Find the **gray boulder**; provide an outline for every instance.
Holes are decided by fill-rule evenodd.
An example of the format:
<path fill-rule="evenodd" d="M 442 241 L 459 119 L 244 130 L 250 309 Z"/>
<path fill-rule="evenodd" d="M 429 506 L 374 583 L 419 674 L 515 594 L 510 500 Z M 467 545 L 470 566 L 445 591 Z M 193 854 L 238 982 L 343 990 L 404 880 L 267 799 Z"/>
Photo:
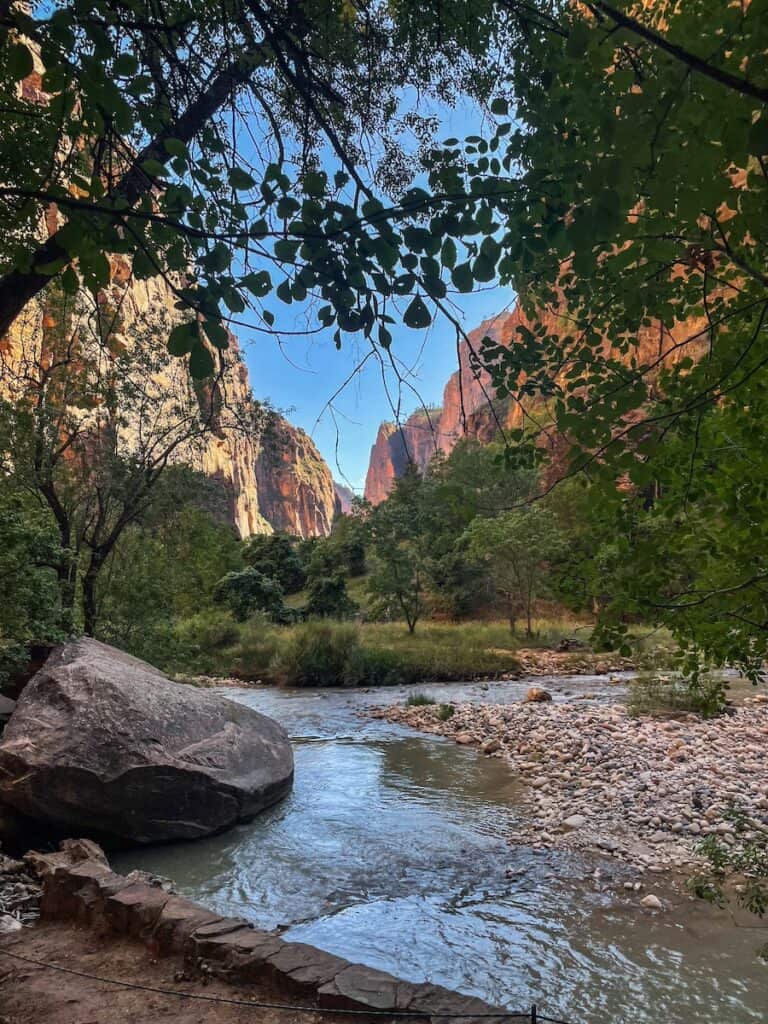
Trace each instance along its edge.
<path fill-rule="evenodd" d="M 289 792 L 293 778 L 293 755 L 287 735 L 278 723 L 252 709 L 191 686 L 174 683 L 150 665 L 95 640 L 83 639 L 57 647 L 25 688 L 0 741 L 0 801 L 59 832 L 85 834 L 142 844 L 199 837 L 220 832 L 277 802 Z"/>

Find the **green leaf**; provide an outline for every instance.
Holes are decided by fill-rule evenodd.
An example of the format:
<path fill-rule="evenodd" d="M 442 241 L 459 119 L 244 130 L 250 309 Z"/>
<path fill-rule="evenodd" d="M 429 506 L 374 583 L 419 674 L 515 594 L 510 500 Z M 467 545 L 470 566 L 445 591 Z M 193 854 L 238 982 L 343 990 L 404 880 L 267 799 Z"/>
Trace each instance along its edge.
<path fill-rule="evenodd" d="M 228 331 L 221 322 L 208 319 L 205 323 L 205 333 L 208 339 L 213 346 L 220 350 L 228 349 L 230 343 Z"/>
<path fill-rule="evenodd" d="M 452 282 L 459 292 L 468 293 L 472 291 L 474 287 L 474 277 L 471 266 L 469 262 L 465 262 L 454 269 L 451 276 Z"/>
<path fill-rule="evenodd" d="M 255 297 L 262 298 L 268 294 L 272 288 L 272 283 L 270 275 L 267 271 L 251 272 L 241 279 L 241 284 Z"/>
<path fill-rule="evenodd" d="M 180 140 L 175 138 L 169 138 L 164 141 L 164 148 L 170 155 L 175 157 L 186 158 L 188 154 L 187 146 Z"/>
<path fill-rule="evenodd" d="M 214 371 L 214 361 L 211 352 L 199 341 L 193 348 L 190 354 L 189 365 L 191 376 L 196 380 L 200 380 L 208 378 L 212 376 Z"/>
<path fill-rule="evenodd" d="M 327 183 L 327 177 L 323 172 L 310 171 L 304 176 L 303 185 L 305 193 L 310 196 L 319 197 L 324 195 Z"/>
<path fill-rule="evenodd" d="M 420 329 L 428 327 L 432 321 L 432 317 L 429 310 L 419 295 L 416 295 L 406 310 L 403 318 L 406 325 L 414 329 Z"/>
<path fill-rule="evenodd" d="M 167 347 L 169 353 L 174 356 L 182 356 L 188 354 L 199 341 L 199 336 L 198 325 L 196 321 L 182 323 L 173 328 L 168 338 Z"/>
<path fill-rule="evenodd" d="M 443 266 L 452 269 L 455 267 L 457 256 L 457 249 L 455 243 L 451 238 L 447 238 L 443 244 L 441 252 L 441 259 Z"/>
<path fill-rule="evenodd" d="M 236 190 L 247 190 L 253 188 L 256 183 L 255 179 L 243 169 L 239 167 L 235 167 L 230 170 L 228 178 L 231 187 Z"/>
<path fill-rule="evenodd" d="M 79 279 L 77 274 L 71 266 L 68 266 L 63 272 L 61 276 L 61 282 L 62 288 L 65 294 L 72 295 L 76 294 L 79 288 Z"/>
<path fill-rule="evenodd" d="M 142 168 L 150 177 L 162 177 L 167 176 L 168 171 L 164 164 L 159 161 L 160 160 L 150 158 L 142 162 Z"/>
<path fill-rule="evenodd" d="M 129 53 L 121 53 L 116 58 L 113 65 L 113 70 L 115 75 L 121 77 L 130 77 L 135 75 L 138 70 L 138 62 L 135 56 Z"/>
<path fill-rule="evenodd" d="M 18 81 L 27 77 L 34 69 L 34 63 L 33 56 L 29 49 L 22 43 L 16 43 L 9 47 L 7 62 L 7 69 L 14 80 Z"/>
<path fill-rule="evenodd" d="M 496 265 L 492 258 L 482 252 L 475 261 L 472 268 L 472 272 L 475 280 L 484 283 L 492 281 L 494 279 L 496 271 Z"/>
<path fill-rule="evenodd" d="M 69 260 L 65 257 L 42 264 L 35 264 L 35 272 L 48 276 L 53 276 L 69 264 Z"/>
<path fill-rule="evenodd" d="M 493 114 L 503 116 L 508 114 L 508 101 L 502 97 L 497 97 L 492 101 L 490 109 Z"/>

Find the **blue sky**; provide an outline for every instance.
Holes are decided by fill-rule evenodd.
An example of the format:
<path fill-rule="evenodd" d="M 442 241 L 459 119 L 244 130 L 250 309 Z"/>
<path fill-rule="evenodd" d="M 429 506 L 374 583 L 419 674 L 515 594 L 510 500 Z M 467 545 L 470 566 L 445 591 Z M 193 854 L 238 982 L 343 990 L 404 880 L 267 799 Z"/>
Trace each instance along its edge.
<path fill-rule="evenodd" d="M 446 381 L 457 367 L 455 333 L 450 324 L 438 321 L 424 332 L 392 325 L 392 352 L 413 389 L 399 386 L 394 372 L 382 374 L 382 365 L 371 356 L 360 369 L 361 360 L 372 351 L 364 339 L 346 336 L 341 351 L 335 349 L 331 330 L 309 336 L 285 334 L 281 339 L 236 327 L 255 396 L 269 401 L 312 436 L 337 480 L 362 492 L 371 448 L 380 422 L 396 418 L 392 407 L 400 400 L 403 419 L 422 403 L 439 406 Z M 504 309 L 514 299 L 510 289 L 488 288 L 475 294 L 451 296 L 457 313 L 462 315 L 467 331 Z M 442 120 L 438 138 L 460 137 L 477 132 L 483 118 L 480 111 L 467 105 L 451 109 L 444 107 L 433 110 Z M 306 311 L 282 305 L 279 301 L 270 301 L 267 306 L 278 316 L 277 324 L 283 331 L 304 330 L 309 326 Z"/>
<path fill-rule="evenodd" d="M 363 340 L 349 338 L 339 352 L 334 346 L 331 329 L 311 338 L 286 336 L 280 344 L 274 337 L 249 336 L 246 328 L 237 329 L 255 396 L 265 398 L 311 435 L 337 480 L 359 490 L 363 485 L 370 452 L 380 421 L 395 419 L 392 406 L 400 397 L 403 419 L 421 404 L 440 405 L 445 382 L 457 366 L 455 336 L 452 325 L 438 322 L 426 331 L 416 331 L 403 327 L 393 328 L 393 352 L 420 397 L 408 388 L 399 387 L 394 373 L 387 373 L 388 387 L 383 382 L 381 365 L 371 357 L 358 372 L 354 372 L 371 347 Z M 459 296 L 467 330 L 502 310 L 513 297 L 508 289 L 493 288 L 480 293 Z M 332 410 L 327 404 L 333 399 Z"/>

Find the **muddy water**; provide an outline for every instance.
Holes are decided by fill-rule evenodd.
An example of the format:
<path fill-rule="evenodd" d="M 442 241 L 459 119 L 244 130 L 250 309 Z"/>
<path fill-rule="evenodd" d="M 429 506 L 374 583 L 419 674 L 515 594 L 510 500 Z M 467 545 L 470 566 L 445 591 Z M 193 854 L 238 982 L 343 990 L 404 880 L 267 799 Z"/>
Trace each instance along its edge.
<path fill-rule="evenodd" d="M 621 881 L 635 878 L 610 862 L 509 846 L 506 840 L 521 822 L 518 787 L 502 762 L 439 739 L 358 715 L 366 706 L 405 699 L 407 692 L 226 690 L 223 694 L 273 716 L 286 726 L 295 744 L 296 780 L 293 795 L 249 825 L 208 840 L 123 854 L 117 868 L 139 867 L 174 877 L 181 892 L 222 912 L 243 915 L 263 926 L 284 928 L 286 935 L 415 980 L 429 979 L 519 1010 L 536 1001 L 542 1012 L 575 1022 L 655 1024 L 660 1020 L 738 1022 L 768 1019 L 768 971 L 754 952 L 768 937 L 763 931 L 736 926 L 729 916 L 671 895 L 666 913 L 651 915 L 622 893 Z M 520 699 L 527 683 L 418 687 L 437 699 L 500 701 Z M 621 688 L 596 680 L 547 680 L 558 700 L 586 690 L 610 700 Z M 652 889 L 667 899 L 662 887 Z"/>

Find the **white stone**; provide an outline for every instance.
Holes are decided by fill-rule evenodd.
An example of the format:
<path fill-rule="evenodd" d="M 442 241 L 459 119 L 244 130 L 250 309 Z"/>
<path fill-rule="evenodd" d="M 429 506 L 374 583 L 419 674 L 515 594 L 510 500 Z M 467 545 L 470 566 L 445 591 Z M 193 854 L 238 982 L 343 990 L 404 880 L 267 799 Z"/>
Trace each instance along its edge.
<path fill-rule="evenodd" d="M 574 814 L 566 818 L 562 823 L 563 827 L 570 829 L 577 829 L 586 824 L 586 816 L 579 814 Z"/>

